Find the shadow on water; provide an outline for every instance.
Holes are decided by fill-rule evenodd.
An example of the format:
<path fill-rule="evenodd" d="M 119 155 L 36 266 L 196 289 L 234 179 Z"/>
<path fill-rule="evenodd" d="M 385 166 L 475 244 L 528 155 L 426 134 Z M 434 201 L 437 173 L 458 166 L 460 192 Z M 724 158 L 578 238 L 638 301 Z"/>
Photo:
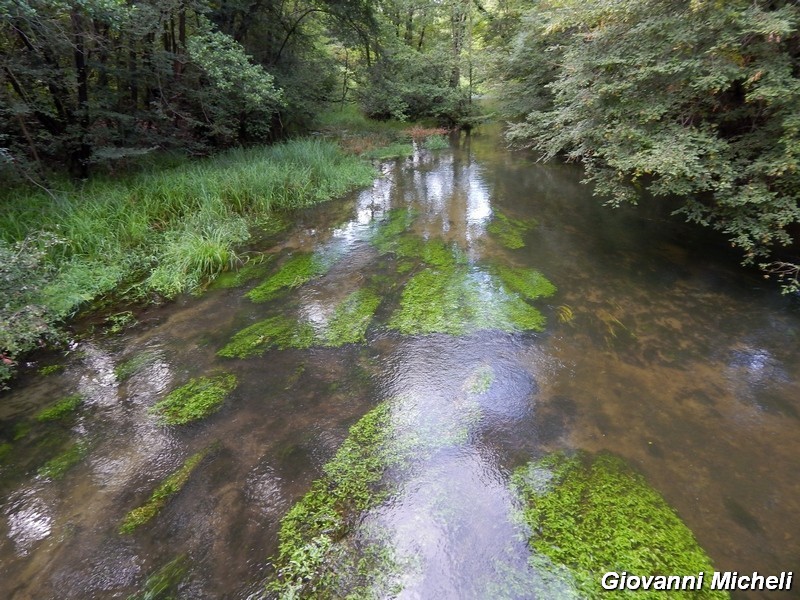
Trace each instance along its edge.
<path fill-rule="evenodd" d="M 720 570 L 773 573 L 789 570 L 800 560 L 800 405 L 800 320 L 783 299 L 740 271 L 730 255 L 710 249 L 698 232 L 670 218 L 653 202 L 631 210 L 600 207 L 575 166 L 536 164 L 528 156 L 501 150 L 496 131 L 454 139 L 452 151 L 416 153 L 413 158 L 385 164 L 372 186 L 343 200 L 298 214 L 298 224 L 284 235 L 266 239 L 263 250 L 280 264 L 303 251 L 321 256 L 328 270 L 266 302 L 254 302 L 246 295 L 261 279 L 143 311 L 139 327 L 118 336 L 84 342 L 67 358 L 63 372 L 30 379 L 0 402 L 0 596 L 14 598 L 116 598 L 141 590 L 149 576 L 178 557 L 189 557 L 177 585 L 183 598 L 244 598 L 264 588 L 282 517 L 321 474 L 355 422 L 381 401 L 390 401 L 393 431 L 413 437 L 423 450 L 411 469 L 395 474 L 394 494 L 361 517 L 403 561 L 398 598 L 534 597 L 538 585 L 522 527 L 513 516 L 518 502 L 509 486 L 510 473 L 524 463 L 557 450 L 609 451 L 632 464 L 679 513 Z M 422 335 L 405 335 L 392 325 L 412 281 L 434 257 L 410 260 L 398 247 L 385 253 L 373 238 L 395 209 L 413 209 L 407 233 L 422 241 L 443 241 L 476 304 L 506 301 L 508 293 L 495 277 L 497 266 L 534 268 L 555 284 L 557 293 L 532 302 L 547 322 L 539 332 L 479 326 L 487 317 L 469 306 L 454 304 L 453 312 L 476 321 L 454 336 L 434 327 Z M 148 409 L 168 392 L 197 376 L 234 373 L 239 384 L 217 413 L 185 426 L 162 426 Z M 300 348 L 261 348 L 244 359 L 216 355 L 238 332 L 277 314 L 307 325 L 311 342 Z M 152 521 L 128 535 L 119 534 L 120 522 L 191 456 L 215 443 L 217 450 L 208 455 Z M 371 286 L 382 298 L 359 343 L 324 348 L 340 306 L 354 291 Z M 72 413 L 47 423 L 36 417 L 43 408 L 73 393 L 83 400 Z M 519 224 L 506 246 L 491 227 L 500 214 Z"/>

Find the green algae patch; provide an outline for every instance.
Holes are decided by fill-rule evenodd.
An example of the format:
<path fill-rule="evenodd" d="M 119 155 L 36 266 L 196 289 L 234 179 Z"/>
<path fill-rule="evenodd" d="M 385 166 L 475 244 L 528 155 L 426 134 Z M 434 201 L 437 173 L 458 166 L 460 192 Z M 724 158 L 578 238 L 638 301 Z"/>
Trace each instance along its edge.
<path fill-rule="evenodd" d="M 381 301 L 380 297 L 372 289 L 362 288 L 347 296 L 336 308 L 322 336 L 321 345 L 335 347 L 350 343 L 362 343 L 366 341 L 366 331 Z"/>
<path fill-rule="evenodd" d="M 471 270 L 462 265 L 449 269 L 426 269 L 412 276 L 403 290 L 399 307 L 390 318 L 388 327 L 406 335 L 440 333 L 459 335 L 481 329 L 494 329 L 511 332 L 516 331 L 542 331 L 547 321 L 539 310 L 527 303 L 517 293 L 511 293 L 486 273 Z"/>
<path fill-rule="evenodd" d="M 77 442 L 72 444 L 60 454 L 56 456 L 48 461 L 38 469 L 38 475 L 44 477 L 52 479 L 60 479 L 70 469 L 82 460 L 88 454 L 89 446 L 86 442 Z"/>
<path fill-rule="evenodd" d="M 713 572 L 713 565 L 688 528 L 664 499 L 621 459 L 607 454 L 592 456 L 582 453 L 571 457 L 555 454 L 518 469 L 511 480 L 523 503 L 522 518 L 531 531 L 529 544 L 533 552 L 560 568 L 567 568 L 584 598 L 622 597 L 625 593 L 610 593 L 600 586 L 601 577 L 606 572 L 623 570 L 639 576 L 662 575 L 695 575 L 699 572 Z M 727 593 L 708 590 L 696 590 L 679 595 L 686 598 L 728 598 Z M 639 590 L 636 597 L 657 599 L 663 597 L 664 591 Z"/>
<path fill-rule="evenodd" d="M 543 297 L 549 297 L 555 294 L 557 290 L 555 286 L 539 272 L 533 269 L 509 267 L 510 266 L 499 266 L 494 269 L 497 276 L 506 288 L 510 291 L 518 294 L 526 299 L 532 300 Z"/>
<path fill-rule="evenodd" d="M 256 302 L 265 302 L 274 298 L 282 291 L 297 288 L 311 280 L 324 275 L 332 265 L 332 261 L 327 257 L 314 253 L 300 253 L 292 256 L 283 263 L 278 271 L 247 293 L 247 297 Z"/>
<path fill-rule="evenodd" d="M 150 408 L 149 412 L 157 414 L 161 423 L 168 425 L 179 425 L 204 418 L 219 409 L 225 399 L 235 388 L 237 384 L 237 378 L 230 373 L 213 377 L 202 377 L 191 380 L 186 384 L 172 391 L 161 401 Z"/>
<path fill-rule="evenodd" d="M 183 582 L 187 575 L 189 569 L 185 555 L 180 555 L 157 570 L 148 577 L 141 589 L 138 593 L 128 596 L 127 600 L 167 600 L 179 597 L 178 590 L 179 585 Z"/>
<path fill-rule="evenodd" d="M 209 452 L 211 446 L 193 455 L 186 460 L 182 467 L 166 478 L 153 492 L 148 500 L 142 505 L 132 510 L 125 516 L 119 529 L 119 534 L 128 534 L 153 519 L 166 505 L 170 498 L 177 494 L 185 485 L 193 472 Z"/>
<path fill-rule="evenodd" d="M 146 367 L 151 365 L 157 361 L 161 356 L 160 352 L 153 350 L 146 350 L 136 354 L 130 358 L 117 364 L 114 369 L 115 376 L 118 381 L 125 381 Z"/>
<path fill-rule="evenodd" d="M 470 376 L 466 381 L 464 385 L 464 389 L 471 394 L 476 395 L 480 395 L 486 393 L 490 388 L 495 379 L 494 369 L 489 365 L 480 365 Z"/>
<path fill-rule="evenodd" d="M 372 597 L 368 593 L 390 569 L 391 557 L 373 545 L 367 544 L 366 548 L 348 548 L 340 542 L 358 526 L 355 516 L 377 505 L 385 499 L 387 491 L 379 485 L 387 469 L 396 459 L 396 454 L 390 450 L 389 438 L 390 424 L 390 408 L 388 403 L 382 403 L 368 413 L 351 428 L 347 438 L 335 455 L 323 468 L 324 476 L 313 483 L 311 488 L 289 511 L 281 521 L 278 555 L 273 559 L 276 578 L 267 585 L 267 589 L 282 598 L 312 597 L 317 598 Z"/>
<path fill-rule="evenodd" d="M 243 286 L 251 281 L 265 277 L 271 266 L 274 255 L 262 255 L 261 258 L 251 261 L 245 264 L 237 270 L 233 271 L 228 271 L 221 274 L 210 284 L 210 289 L 231 289 Z"/>
<path fill-rule="evenodd" d="M 499 212 L 495 212 L 487 228 L 488 232 L 497 238 L 500 243 L 507 248 L 512 249 L 518 249 L 524 247 L 525 244 L 523 238 L 524 234 L 538 225 L 537 221 L 533 219 L 524 220 L 511 218 Z"/>
<path fill-rule="evenodd" d="M 273 348 L 279 349 L 294 348 L 310 348 L 314 343 L 314 330 L 312 326 L 306 323 L 301 323 L 283 316 L 278 315 L 256 323 L 240 331 L 233 336 L 228 344 L 217 353 L 220 357 L 231 358 L 244 358 L 263 354 L 267 350 Z"/>
<path fill-rule="evenodd" d="M 375 224 L 374 228 L 370 236 L 369 240 L 378 250 L 382 255 L 391 251 L 396 239 L 407 231 L 411 226 L 418 216 L 418 212 L 411 209 L 401 208 L 389 210 L 383 218 Z"/>
<path fill-rule="evenodd" d="M 0 463 L 10 454 L 13 449 L 13 444 L 6 442 L 0 444 Z"/>
<path fill-rule="evenodd" d="M 38 373 L 43 376 L 46 376 L 61 372 L 65 369 L 65 365 L 59 364 L 55 364 L 53 365 L 49 365 L 38 368 Z"/>
<path fill-rule="evenodd" d="M 36 414 L 35 419 L 40 422 L 48 422 L 61 420 L 73 414 L 80 406 L 84 400 L 82 396 L 76 394 L 65 397 L 52 405 L 42 410 Z"/>

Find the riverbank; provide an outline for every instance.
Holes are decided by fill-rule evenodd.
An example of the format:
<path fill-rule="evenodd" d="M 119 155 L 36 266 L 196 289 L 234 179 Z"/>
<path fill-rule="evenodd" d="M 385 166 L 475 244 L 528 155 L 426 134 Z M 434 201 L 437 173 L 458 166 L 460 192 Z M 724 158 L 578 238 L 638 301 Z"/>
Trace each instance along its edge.
<path fill-rule="evenodd" d="M 232 150 L 211 158 L 116 177 L 104 176 L 85 182 L 59 181 L 54 190 L 19 188 L 0 191 L 0 258 L 2 273 L 0 292 L 6 299 L 0 310 L 0 387 L 11 378 L 18 357 L 46 343 L 56 342 L 62 335 L 56 325 L 88 306 L 110 295 L 114 300 L 147 301 L 172 298 L 181 293 L 197 291 L 222 272 L 248 260 L 238 250 L 259 230 L 275 231 L 285 225 L 285 212 L 335 198 L 354 188 L 369 184 L 376 174 L 372 165 L 329 140 L 300 139 L 273 146 Z"/>

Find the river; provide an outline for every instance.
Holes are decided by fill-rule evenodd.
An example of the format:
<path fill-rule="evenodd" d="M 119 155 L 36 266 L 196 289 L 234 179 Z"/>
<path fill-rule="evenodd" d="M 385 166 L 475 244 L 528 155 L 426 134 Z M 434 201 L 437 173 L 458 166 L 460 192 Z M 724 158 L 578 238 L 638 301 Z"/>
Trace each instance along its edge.
<path fill-rule="evenodd" d="M 409 470 L 387 470 L 391 493 L 359 517 L 401 561 L 392 594 L 405 598 L 536 597 L 528 544 L 514 513 L 520 503 L 509 483 L 513 471 L 527 462 L 560 451 L 607 452 L 621 458 L 672 506 L 719 570 L 776 574 L 800 566 L 800 314 L 797 304 L 738 267 L 735 256 L 705 239 L 710 235 L 668 217 L 653 199 L 617 211 L 599 205 L 574 165 L 536 163 L 529 155 L 505 150 L 494 129 L 452 139 L 452 148 L 385 163 L 373 185 L 344 199 L 298 213 L 288 231 L 267 235 L 249 254 L 252 264 L 271 256 L 258 278 L 139 311 L 137 325 L 115 335 L 86 335 L 63 360 L 64 370 L 45 376 L 31 371 L 0 402 L 0 598 L 125 598 L 141 589 L 149 576 L 178 557 L 185 556 L 178 588 L 180 598 L 256 598 L 269 578 L 281 519 L 322 474 L 355 423 L 381 402 L 390 402 L 393 428 L 423 440 L 424 453 Z M 374 290 L 380 300 L 358 344 L 304 343 L 308 347 L 264 348 L 244 358 L 217 355 L 238 332 L 276 314 L 304 322 L 319 342 L 345 298 L 363 287 Z M 217 413 L 187 425 L 165 426 L 147 409 L 195 376 L 234 373 L 238 384 Z M 462 321 L 447 325 L 401 308 L 414 278 L 436 261 L 430 254 L 445 248 L 448 268 L 466 277 L 469 307 L 450 297 L 439 316 Z M 504 269 L 536 269 L 556 290 L 527 299 L 529 324 L 541 315 L 539 326 L 519 327 L 506 319 L 496 276 Z M 193 454 L 208 453 L 152 520 L 128 534 L 119 533 L 122 520 Z M 249 293 L 282 263 L 309 252 L 323 267 L 291 289 L 257 303 Z M 73 393 L 82 399 L 77 409 L 60 419 L 35 418 L 43 408 Z M 418 250 L 406 251 L 383 233 L 399 222 Z M 499 592 L 503 577 L 516 583 L 515 592 Z M 424 302 L 439 302 L 435 285 Z M 60 469 L 53 458 L 72 455 Z"/>

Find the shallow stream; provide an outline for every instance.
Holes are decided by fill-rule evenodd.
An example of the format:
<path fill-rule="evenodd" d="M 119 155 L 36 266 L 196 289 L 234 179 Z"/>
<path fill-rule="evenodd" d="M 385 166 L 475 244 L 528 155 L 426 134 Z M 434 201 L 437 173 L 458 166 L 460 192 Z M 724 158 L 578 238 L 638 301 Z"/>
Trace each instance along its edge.
<path fill-rule="evenodd" d="M 454 138 L 450 151 L 417 150 L 414 157 L 383 164 L 374 185 L 339 201 L 304 211 L 287 231 L 269 235 L 250 253 L 251 263 L 270 257 L 253 279 L 143 311 L 134 327 L 115 335 L 91 335 L 67 357 L 64 370 L 45 376 L 32 373 L 0 400 L 0 597 L 19 599 L 125 598 L 142 589 L 149 576 L 178 557 L 187 556 L 178 588 L 180 598 L 258 598 L 272 574 L 269 558 L 277 553 L 280 520 L 309 489 L 347 437 L 349 428 L 382 401 L 389 402 L 392 429 L 414 439 L 419 455 L 411 467 L 387 471 L 390 494 L 357 518 L 362 530 L 374 531 L 397 564 L 391 587 L 380 593 L 405 598 L 534 598 L 539 585 L 509 479 L 515 468 L 557 451 L 609 452 L 625 460 L 676 510 L 718 569 L 774 574 L 800 567 L 800 313 L 796 305 L 738 267 L 735 255 L 713 249 L 702 233 L 670 218 L 653 202 L 618 210 L 602 207 L 583 184 L 578 166 L 535 163 L 529 156 L 504 150 L 495 131 Z M 147 409 L 193 377 L 232 372 L 239 383 L 217 413 L 186 425 L 165 426 Z M 295 347 L 259 347 L 243 358 L 217 355 L 241 331 L 275 315 L 305 325 L 310 337 Z M 153 519 L 129 534 L 120 533 L 121 522 L 194 453 L 209 452 Z M 335 308 L 361 288 L 372 290 L 380 301 L 357 343 L 334 344 Z M 309 252 L 322 268 L 257 303 L 248 295 L 289 259 Z M 521 315 L 500 281 L 508 269 L 534 269 L 556 287 L 527 297 Z M 42 409 L 73 393 L 83 398 L 77 410 L 59 419 L 36 419 Z M 427 269 L 462 286 L 453 299 L 419 275 Z M 445 304 L 435 316 L 411 302 Z"/>

